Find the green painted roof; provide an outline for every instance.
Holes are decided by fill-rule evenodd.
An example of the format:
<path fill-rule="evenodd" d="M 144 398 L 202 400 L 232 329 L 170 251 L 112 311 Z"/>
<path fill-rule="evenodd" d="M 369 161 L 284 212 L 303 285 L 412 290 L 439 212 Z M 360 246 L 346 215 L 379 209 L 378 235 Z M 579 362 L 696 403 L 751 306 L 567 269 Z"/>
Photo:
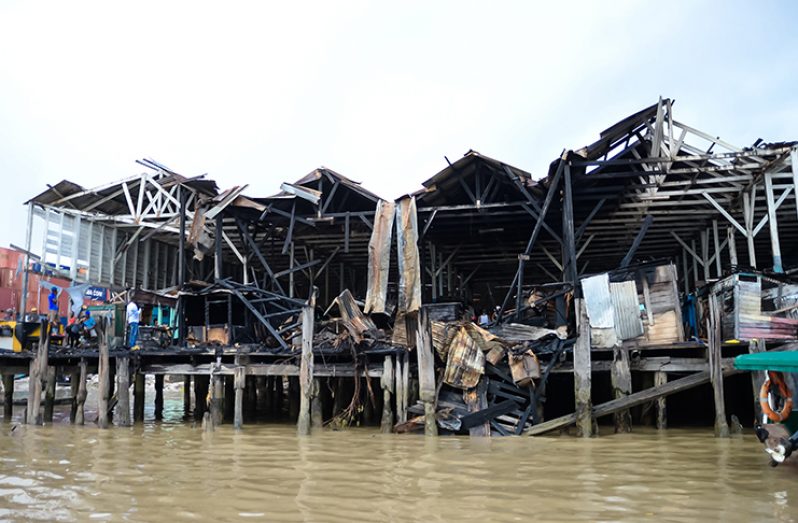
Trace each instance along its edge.
<path fill-rule="evenodd" d="M 735 358 L 734 363 L 735 368 L 741 370 L 748 370 L 752 371 L 765 370 L 784 372 L 798 373 L 798 352 L 766 352 L 740 355 Z"/>

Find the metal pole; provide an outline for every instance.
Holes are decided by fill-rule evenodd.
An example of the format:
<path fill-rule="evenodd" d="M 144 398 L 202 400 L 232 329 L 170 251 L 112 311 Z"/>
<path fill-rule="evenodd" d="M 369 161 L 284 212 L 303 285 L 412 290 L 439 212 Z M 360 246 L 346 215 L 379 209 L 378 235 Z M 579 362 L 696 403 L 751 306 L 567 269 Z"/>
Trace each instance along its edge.
<path fill-rule="evenodd" d="M 31 246 L 32 225 L 33 215 L 33 204 L 28 202 L 28 212 L 26 234 L 26 240 L 25 247 L 26 251 L 24 255 L 23 268 L 22 293 L 20 307 L 20 311 L 18 311 L 18 321 L 24 321 L 25 313 L 27 306 L 28 282 L 28 268 L 30 261 L 29 253 Z M 44 262 L 44 255 L 41 260 Z"/>

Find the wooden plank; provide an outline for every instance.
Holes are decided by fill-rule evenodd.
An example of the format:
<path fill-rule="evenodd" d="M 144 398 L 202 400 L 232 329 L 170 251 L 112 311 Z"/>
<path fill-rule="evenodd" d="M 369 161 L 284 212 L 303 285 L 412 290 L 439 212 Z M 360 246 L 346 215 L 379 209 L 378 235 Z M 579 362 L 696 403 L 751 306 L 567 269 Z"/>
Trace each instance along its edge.
<path fill-rule="evenodd" d="M 512 400 L 507 400 L 482 410 L 462 417 L 461 420 L 461 427 L 463 430 L 467 430 L 490 421 L 497 417 L 511 412 L 519 408 L 519 404 Z"/>
<path fill-rule="evenodd" d="M 313 387 L 314 374 L 313 347 L 313 341 L 315 298 L 315 290 L 302 312 L 302 348 L 299 379 L 300 379 L 300 409 L 297 424 L 297 429 L 298 435 L 303 436 L 311 435 L 311 406 Z"/>
<path fill-rule="evenodd" d="M 591 386 L 591 365 L 590 342 L 591 332 L 586 305 L 583 299 L 575 299 L 575 308 L 577 315 L 577 338 L 573 349 L 574 369 L 575 417 L 578 435 L 589 438 L 593 433 Z"/>
<path fill-rule="evenodd" d="M 437 436 L 437 428 L 435 407 L 436 391 L 435 375 L 431 328 L 427 309 L 422 307 L 417 313 L 416 340 L 416 347 L 419 383 L 419 396 L 424 405 L 425 417 L 425 436 Z"/>

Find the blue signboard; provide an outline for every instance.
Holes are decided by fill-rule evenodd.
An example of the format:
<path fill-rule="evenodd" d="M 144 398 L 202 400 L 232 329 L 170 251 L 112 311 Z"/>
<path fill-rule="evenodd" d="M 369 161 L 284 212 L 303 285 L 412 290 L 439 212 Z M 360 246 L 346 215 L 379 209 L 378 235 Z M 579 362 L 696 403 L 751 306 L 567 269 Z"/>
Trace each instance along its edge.
<path fill-rule="evenodd" d="M 100 287 L 96 287 L 92 286 L 85 291 L 84 296 L 89 299 L 97 301 L 107 301 L 107 289 Z"/>

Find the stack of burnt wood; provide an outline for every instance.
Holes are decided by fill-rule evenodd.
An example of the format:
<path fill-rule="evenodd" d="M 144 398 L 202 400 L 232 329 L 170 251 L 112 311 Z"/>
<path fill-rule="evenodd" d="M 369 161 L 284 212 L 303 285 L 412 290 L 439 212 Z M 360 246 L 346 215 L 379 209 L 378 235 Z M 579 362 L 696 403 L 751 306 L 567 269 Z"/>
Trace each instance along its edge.
<path fill-rule="evenodd" d="M 573 340 L 566 339 L 566 332 L 519 324 L 509 324 L 487 330 L 470 321 L 432 321 L 431 326 L 436 365 L 436 418 L 440 433 L 477 435 L 481 436 L 521 434 L 528 427 L 541 420 L 541 415 L 549 373 L 560 361 L 566 349 L 572 346 Z M 397 426 L 398 432 L 421 431 L 424 425 L 423 405 L 417 404 L 407 410 L 415 416 L 406 423 Z"/>

